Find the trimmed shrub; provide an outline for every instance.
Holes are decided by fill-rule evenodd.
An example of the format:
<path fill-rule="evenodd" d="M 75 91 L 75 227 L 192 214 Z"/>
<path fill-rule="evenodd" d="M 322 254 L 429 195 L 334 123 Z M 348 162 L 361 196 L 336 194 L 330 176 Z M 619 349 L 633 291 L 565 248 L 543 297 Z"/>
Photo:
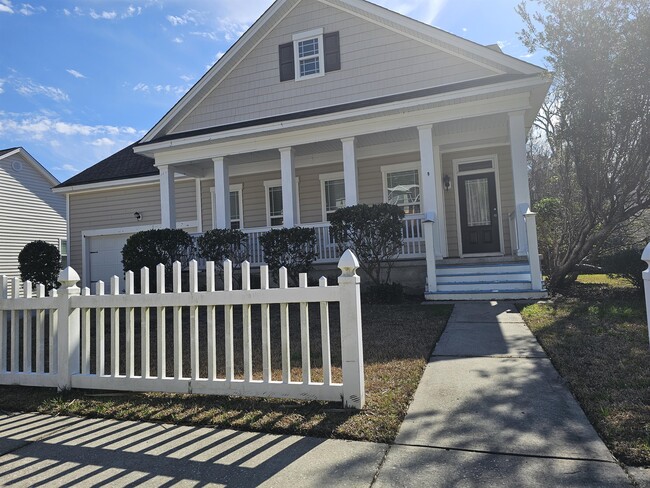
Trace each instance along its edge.
<path fill-rule="evenodd" d="M 293 284 L 297 286 L 299 273 L 306 273 L 310 271 L 317 256 L 317 247 L 316 231 L 312 228 L 295 227 L 291 228 L 273 229 L 263 234 L 258 238 L 263 249 L 265 260 L 271 270 L 276 271 L 283 266 L 287 268 L 288 276 Z"/>
<path fill-rule="evenodd" d="M 213 229 L 206 232 L 197 239 L 197 246 L 199 255 L 207 260 L 214 261 L 217 268 L 223 273 L 223 262 L 227 259 L 231 259 L 233 266 L 233 270 L 237 270 L 241 267 L 241 263 L 249 258 L 248 247 L 248 236 L 240 230 L 236 229 Z M 235 279 L 241 286 L 241 281 L 236 273 Z"/>
<path fill-rule="evenodd" d="M 19 270 L 23 281 L 30 280 L 33 284 L 40 283 L 45 285 L 46 291 L 59 286 L 57 279 L 61 268 L 61 257 L 59 251 L 56 246 L 41 240 L 37 240 L 26 244 L 20 252 L 18 257 L 19 265 Z"/>
<path fill-rule="evenodd" d="M 150 291 L 155 290 L 156 282 L 156 266 L 161 263 L 165 265 L 166 275 L 166 285 L 171 285 L 171 279 L 173 271 L 172 265 L 176 261 L 180 261 L 183 269 L 187 269 L 189 261 L 193 258 L 195 253 L 193 239 L 188 233 L 181 229 L 154 229 L 135 233 L 129 237 L 122 251 L 122 264 L 125 272 L 130 270 L 134 272 L 135 284 L 138 289 L 140 288 L 140 269 L 146 265 L 150 271 Z"/>
<path fill-rule="evenodd" d="M 330 223 L 330 232 L 336 242 L 341 255 L 348 248 L 354 252 L 359 260 L 360 266 L 377 286 L 389 283 L 391 270 L 397 257 L 401 252 L 403 240 L 402 231 L 404 212 L 399 206 L 384 203 L 373 205 L 361 204 L 338 209 L 332 216 Z"/>
<path fill-rule="evenodd" d="M 630 248 L 618 251 L 601 257 L 599 263 L 603 271 L 611 277 L 614 275 L 618 275 L 628 280 L 639 290 L 643 290 L 644 283 L 642 272 L 648 267 L 646 263 L 640 259 L 644 249 Z"/>

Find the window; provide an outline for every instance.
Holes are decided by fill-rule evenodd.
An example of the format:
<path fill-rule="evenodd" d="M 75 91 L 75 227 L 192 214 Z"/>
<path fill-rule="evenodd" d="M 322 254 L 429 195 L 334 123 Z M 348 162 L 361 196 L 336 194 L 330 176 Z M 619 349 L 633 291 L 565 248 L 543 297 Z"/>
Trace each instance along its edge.
<path fill-rule="evenodd" d="M 407 163 L 409 164 L 395 165 L 386 167 L 382 167 L 383 178 L 384 182 L 384 201 L 399 206 L 403 209 L 405 214 L 416 214 L 421 212 L 420 199 L 420 187 L 419 170 L 416 163 Z"/>
<path fill-rule="evenodd" d="M 283 223 L 283 211 L 282 190 L 282 186 L 269 186 L 267 191 L 268 197 L 268 216 L 267 221 L 269 226 L 281 226 Z"/>
<path fill-rule="evenodd" d="M 230 185 L 230 223 L 231 229 L 239 229 L 243 228 L 243 220 L 242 211 L 243 207 L 242 200 L 242 183 L 237 185 Z"/>
<path fill-rule="evenodd" d="M 296 34 L 292 36 L 292 42 L 279 45 L 280 81 L 307 79 L 320 76 L 330 71 L 341 70 L 339 32 L 324 33 L 322 28 Z"/>
<path fill-rule="evenodd" d="M 229 203 L 230 211 L 230 227 L 233 229 L 240 229 L 244 228 L 243 217 L 242 213 L 243 209 L 242 195 L 243 185 L 241 184 L 229 185 L 230 197 Z M 214 201 L 214 187 L 210 188 L 211 194 L 211 207 L 214 211 L 215 206 Z"/>
<path fill-rule="evenodd" d="M 59 239 L 59 250 L 61 258 L 61 268 L 63 269 L 67 267 L 68 266 L 68 262 L 67 239 Z"/>
<path fill-rule="evenodd" d="M 323 174 L 319 176 L 321 183 L 321 189 L 323 213 L 323 221 L 330 221 L 332 215 L 336 210 L 345 206 L 345 188 L 343 176 L 343 173 L 332 173 L 330 174 Z"/>

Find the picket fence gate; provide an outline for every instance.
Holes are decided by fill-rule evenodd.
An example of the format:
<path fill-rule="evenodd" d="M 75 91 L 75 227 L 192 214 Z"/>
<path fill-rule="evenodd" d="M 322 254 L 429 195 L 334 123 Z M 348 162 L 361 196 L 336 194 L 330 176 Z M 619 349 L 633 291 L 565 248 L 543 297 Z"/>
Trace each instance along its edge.
<path fill-rule="evenodd" d="M 165 266 L 156 267 L 156 293 L 149 293 L 150 276 L 147 267 L 141 270 L 141 293 L 134 293 L 134 273 L 126 272 L 124 294 L 120 294 L 118 277 L 111 278 L 110 294 L 105 294 L 103 282 L 97 282 L 94 296 L 89 288 L 81 289 L 76 285 L 80 278 L 73 268 L 67 267 L 59 275 L 60 288 L 46 296 L 43 285 L 37 285 L 35 297 L 29 280 L 22 285 L 15 277 L 9 294 L 9 280 L 3 276 L 0 281 L 0 384 L 55 387 L 61 390 L 73 388 L 271 397 L 341 401 L 346 408 L 362 408 L 365 403 L 360 297 L 360 282 L 357 257 L 348 249 L 339 260 L 338 286 L 328 286 L 326 278 L 321 278 L 318 286 L 308 286 L 306 274 L 300 274 L 299 287 L 289 287 L 286 268 L 279 269 L 278 288 L 270 288 L 268 266 L 260 266 L 260 289 L 252 289 L 249 262 L 241 264 L 242 289 L 232 289 L 233 266 L 229 260 L 224 262 L 223 290 L 217 290 L 214 262 L 206 262 L 205 291 L 199 291 L 198 267 L 195 260 L 189 264 L 189 290 L 183 291 L 181 285 L 181 265 L 177 261 L 173 267 L 173 292 L 165 292 Z M 320 333 L 323 381 L 312 381 L 309 330 L 309 304 L 317 304 L 320 310 Z M 292 381 L 289 329 L 289 304 L 299 304 L 302 381 Z M 329 305 L 339 303 L 342 383 L 332 382 Z M 262 378 L 254 378 L 251 326 L 251 306 L 260 306 Z M 271 347 L 270 306 L 279 305 L 280 352 Z M 281 354 L 281 380 L 272 379 L 272 359 Z M 173 357 L 166 358 L 169 314 L 172 327 Z M 151 332 L 156 334 L 155 375 L 151 374 Z M 234 328 L 241 325 L 241 350 L 234 350 Z M 135 351 L 137 326 L 140 337 L 139 374 L 135 374 L 137 357 Z M 190 357 L 189 371 L 184 371 L 183 354 L 188 342 Z M 243 374 L 235 374 L 235 355 L 243 362 Z M 225 364 L 217 365 L 217 345 L 224 351 Z M 241 310 L 241 323 L 234 324 L 232 310 L 236 307 Z M 184 325 L 189 319 L 189 339 L 183 336 Z M 207 341 L 207 354 L 200 354 L 201 341 Z M 224 312 L 219 322 L 215 314 L 217 307 Z M 218 365 L 225 374 L 218 378 Z M 139 325 L 134 317 L 139 309 Z M 126 334 L 121 342 L 120 329 Z"/>

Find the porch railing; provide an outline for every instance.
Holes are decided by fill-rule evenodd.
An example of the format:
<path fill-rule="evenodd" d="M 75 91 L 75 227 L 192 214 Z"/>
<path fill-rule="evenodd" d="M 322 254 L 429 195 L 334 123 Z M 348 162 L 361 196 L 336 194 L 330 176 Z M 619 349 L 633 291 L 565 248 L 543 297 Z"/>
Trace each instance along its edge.
<path fill-rule="evenodd" d="M 402 230 L 403 240 L 402 251 L 398 259 L 419 258 L 425 258 L 425 243 L 422 225 L 422 215 L 408 215 L 404 217 Z M 317 240 L 317 256 L 316 263 L 334 263 L 340 258 L 337 245 L 330 233 L 330 222 L 300 224 L 302 227 L 315 228 Z M 249 259 L 251 265 L 260 265 L 264 263 L 264 255 L 259 239 L 260 235 L 268 231 L 268 227 L 242 229 L 248 235 Z"/>

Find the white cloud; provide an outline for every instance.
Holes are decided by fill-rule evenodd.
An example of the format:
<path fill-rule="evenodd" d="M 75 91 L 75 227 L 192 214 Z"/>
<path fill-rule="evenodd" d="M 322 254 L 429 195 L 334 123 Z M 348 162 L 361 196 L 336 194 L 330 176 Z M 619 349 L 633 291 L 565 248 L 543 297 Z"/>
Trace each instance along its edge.
<path fill-rule="evenodd" d="M 149 86 L 146 84 L 139 82 L 141 83 L 139 83 L 133 87 L 133 91 L 149 92 Z"/>
<path fill-rule="evenodd" d="M 214 41 L 218 41 L 219 39 L 218 35 L 214 32 L 209 32 L 193 31 L 189 34 L 200 37 Z"/>
<path fill-rule="evenodd" d="M 187 75 L 181 75 L 180 77 L 183 81 L 188 82 L 192 81 L 194 78 L 193 76 Z"/>
<path fill-rule="evenodd" d="M 71 173 L 75 173 L 79 172 L 79 169 L 73 165 L 68 163 L 67 163 L 60 166 L 55 166 L 53 169 L 57 171 L 61 171 Z"/>
<path fill-rule="evenodd" d="M 58 88 L 43 85 L 36 83 L 30 79 L 21 80 L 15 79 L 11 81 L 14 84 L 16 92 L 24 96 L 43 95 L 55 101 L 68 101 L 69 99 L 68 95 L 62 90 Z"/>
<path fill-rule="evenodd" d="M 87 77 L 78 71 L 73 69 L 66 69 L 66 71 L 74 77 L 77 78 L 85 78 Z"/>
<path fill-rule="evenodd" d="M 42 6 L 34 7 L 30 4 L 22 4 L 22 7 L 18 12 L 26 16 L 30 16 L 34 14 L 39 12 L 42 13 L 47 11 L 45 7 Z"/>
<path fill-rule="evenodd" d="M 403 0 L 375 0 L 376 3 L 384 7 L 420 21 L 432 25 L 436 18 L 447 2 L 447 0 L 411 0 L 407 2 Z"/>
<path fill-rule="evenodd" d="M 4 90 L 3 86 L 5 82 L 5 80 L 4 79 L 0 79 L 0 94 L 4 93 Z"/>
<path fill-rule="evenodd" d="M 519 58 L 527 59 L 533 57 L 534 55 L 534 53 L 525 53 L 527 54 L 520 55 Z"/>
<path fill-rule="evenodd" d="M 206 65 L 206 70 L 209 70 L 225 53 L 220 51 L 220 52 L 217 53 L 214 60 L 211 64 Z"/>
<path fill-rule="evenodd" d="M 96 139 L 89 144 L 91 144 L 95 146 L 111 146 L 115 145 L 115 141 L 106 137 L 102 137 L 104 138 L 100 138 Z"/>
<path fill-rule="evenodd" d="M 198 11 L 190 9 L 180 16 L 176 15 L 167 15 L 166 18 L 174 27 L 179 26 L 185 25 L 189 23 L 196 25 L 203 24 L 203 18 L 207 16 Z"/>
<path fill-rule="evenodd" d="M 114 11 L 102 11 L 102 12 L 98 14 L 94 9 L 91 9 L 89 14 L 91 18 L 95 19 L 112 20 L 116 18 L 118 14 Z"/>
<path fill-rule="evenodd" d="M 169 15 L 165 18 L 174 26 L 183 25 L 187 23 L 187 20 L 183 19 L 184 18 L 177 16 Z"/>
<path fill-rule="evenodd" d="M 63 12 L 66 16 L 70 16 L 71 14 L 70 10 L 69 10 L 65 8 L 64 7 Z"/>
<path fill-rule="evenodd" d="M 158 84 L 154 85 L 150 85 L 140 82 L 133 87 L 133 91 L 145 93 L 151 93 L 151 92 L 172 94 L 181 95 L 189 90 L 190 86 L 189 84 L 185 85 Z"/>
<path fill-rule="evenodd" d="M 133 5 L 129 5 L 129 6 L 126 10 L 121 16 L 123 18 L 127 18 L 139 15 L 142 13 L 142 7 L 134 7 Z"/>
<path fill-rule="evenodd" d="M 14 12 L 13 8 L 12 7 L 12 2 L 9 0 L 0 0 L 0 12 L 5 13 L 13 14 Z"/>
<path fill-rule="evenodd" d="M 501 50 L 503 50 L 506 46 L 510 45 L 510 42 L 506 41 L 497 40 L 496 43 Z"/>
<path fill-rule="evenodd" d="M 184 42 L 182 38 L 180 37 L 176 37 L 172 39 L 172 42 L 179 44 Z"/>

